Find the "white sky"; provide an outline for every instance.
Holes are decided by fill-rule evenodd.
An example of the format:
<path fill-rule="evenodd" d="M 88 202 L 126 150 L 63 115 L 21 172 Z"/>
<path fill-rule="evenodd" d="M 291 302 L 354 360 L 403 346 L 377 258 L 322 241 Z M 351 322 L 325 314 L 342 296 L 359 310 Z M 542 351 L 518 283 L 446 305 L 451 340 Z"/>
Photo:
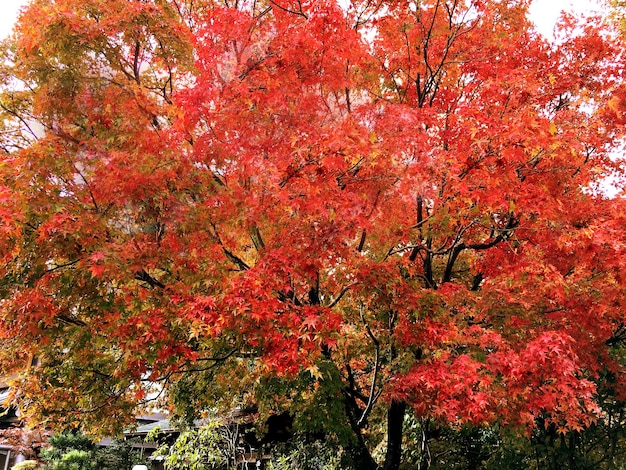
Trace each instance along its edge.
<path fill-rule="evenodd" d="M 553 28 L 562 10 L 576 14 L 602 11 L 603 9 L 600 5 L 600 0 L 533 0 L 530 9 L 530 17 L 537 26 L 538 30 L 547 37 L 552 37 Z"/>
<path fill-rule="evenodd" d="M 0 38 L 6 37 L 10 32 L 15 21 L 16 21 L 19 8 L 28 2 L 25 0 L 0 0 Z"/>
<path fill-rule="evenodd" d="M 595 0 L 533 0 L 531 8 L 531 16 L 541 32 L 547 36 L 551 36 L 552 30 L 561 10 L 580 12 L 588 11 L 591 9 L 599 9 Z M 16 19 L 18 11 L 21 6 L 26 4 L 28 0 L 0 0 L 0 38 L 4 38 L 9 34 Z"/>

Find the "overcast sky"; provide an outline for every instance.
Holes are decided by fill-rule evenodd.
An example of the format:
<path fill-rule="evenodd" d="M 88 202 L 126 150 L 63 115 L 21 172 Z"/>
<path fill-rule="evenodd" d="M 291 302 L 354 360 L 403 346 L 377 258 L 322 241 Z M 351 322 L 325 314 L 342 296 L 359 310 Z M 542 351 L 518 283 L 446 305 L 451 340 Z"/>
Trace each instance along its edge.
<path fill-rule="evenodd" d="M 598 4 L 593 0 L 534 0 L 531 9 L 532 18 L 542 33 L 549 36 L 551 33 L 557 18 L 561 10 L 580 12 L 586 11 Z M 18 10 L 22 5 L 26 4 L 28 0 L 0 0 L 0 38 L 4 38 L 10 33 L 12 26 L 16 19 Z"/>

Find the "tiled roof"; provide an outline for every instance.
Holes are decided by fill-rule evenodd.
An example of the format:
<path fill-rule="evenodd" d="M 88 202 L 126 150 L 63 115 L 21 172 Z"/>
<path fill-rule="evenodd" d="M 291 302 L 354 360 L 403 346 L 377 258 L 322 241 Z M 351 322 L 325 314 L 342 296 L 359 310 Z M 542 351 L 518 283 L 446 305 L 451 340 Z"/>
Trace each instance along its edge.
<path fill-rule="evenodd" d="M 163 419 L 153 422 L 147 423 L 137 427 L 135 430 L 125 433 L 126 434 L 146 434 L 158 427 L 159 427 L 161 431 L 166 432 L 171 432 L 176 430 L 170 423 L 168 419 Z"/>

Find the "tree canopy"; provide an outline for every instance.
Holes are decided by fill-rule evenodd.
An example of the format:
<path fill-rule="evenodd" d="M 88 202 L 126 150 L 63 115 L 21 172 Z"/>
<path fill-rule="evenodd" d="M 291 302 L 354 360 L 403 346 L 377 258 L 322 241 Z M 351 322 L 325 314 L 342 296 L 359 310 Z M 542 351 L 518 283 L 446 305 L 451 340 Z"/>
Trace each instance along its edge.
<path fill-rule="evenodd" d="M 12 40 L 4 45 L 1 76 L 0 257 L 0 364 L 5 375 L 20 370 L 12 395 L 30 422 L 108 433 L 131 423 L 134 411 L 157 400 L 183 419 L 192 419 L 210 407 L 257 406 L 261 416 L 290 411 L 296 429 L 335 437 L 356 469 L 377 469 L 372 450 L 382 442 L 387 448 L 379 463 L 387 470 L 399 468 L 405 413 L 454 425 L 495 423 L 526 431 L 541 423 L 562 432 L 582 429 L 603 415 L 600 395 L 625 400 L 623 356 L 626 259 L 625 211 L 621 196 L 609 198 L 603 188 L 608 176 L 621 191 L 624 170 L 618 155 L 625 122 L 624 47 L 618 35 L 598 18 L 581 23 L 564 16 L 556 43 L 549 43 L 532 28 L 524 0 L 34 0 L 24 9 Z M 40 366 L 24 370 L 21 363 L 35 354 Z"/>

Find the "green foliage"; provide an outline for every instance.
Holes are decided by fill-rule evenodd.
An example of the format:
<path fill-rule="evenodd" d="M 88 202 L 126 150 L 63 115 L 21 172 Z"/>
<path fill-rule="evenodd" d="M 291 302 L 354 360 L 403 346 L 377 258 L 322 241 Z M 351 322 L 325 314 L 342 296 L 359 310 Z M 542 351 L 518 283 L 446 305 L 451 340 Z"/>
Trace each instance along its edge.
<path fill-rule="evenodd" d="M 482 468 L 484 463 L 488 460 L 500 442 L 498 427 L 464 426 L 457 428 L 443 425 L 432 420 L 422 419 L 417 419 L 409 412 L 405 418 L 405 433 L 403 441 L 403 469 L 415 469 L 460 470 Z M 502 466 L 508 470 L 517 468 Z"/>
<path fill-rule="evenodd" d="M 61 457 L 60 461 L 55 462 L 53 465 L 53 470 L 95 470 L 96 468 L 94 460 L 94 455 L 90 452 L 74 449 L 70 450 Z"/>
<path fill-rule="evenodd" d="M 256 395 L 260 398 L 259 421 L 263 423 L 270 415 L 286 408 L 285 401 L 289 402 L 290 412 L 294 418 L 293 425 L 293 432 L 310 435 L 321 434 L 345 444 L 355 437 L 349 426 L 342 394 L 343 386 L 338 369 L 329 361 L 320 361 L 308 370 L 303 371 L 291 380 L 269 378 L 262 380 L 257 388 Z M 320 375 L 320 380 L 310 382 L 312 372 Z"/>
<path fill-rule="evenodd" d="M 83 435 L 75 433 L 64 433 L 52 436 L 49 440 L 51 447 L 41 450 L 41 456 L 46 463 L 46 468 L 52 470 L 91 470 L 96 468 L 95 464 L 96 446 L 90 439 Z"/>
<path fill-rule="evenodd" d="M 215 469 L 226 470 L 235 467 L 235 445 L 238 438 L 236 431 L 232 432 L 217 419 L 212 419 L 199 428 L 183 432 L 172 446 L 165 445 L 159 448 L 156 454 L 165 456 L 165 465 L 168 470 L 210 470 Z"/>
<path fill-rule="evenodd" d="M 39 467 L 37 461 L 33 460 L 26 460 L 15 464 L 12 468 L 12 470 L 33 470 Z"/>
<path fill-rule="evenodd" d="M 603 404 L 603 416 L 592 425 L 578 431 L 558 432 L 555 425 L 546 424 L 546 418 L 537 418 L 537 426 L 529 436 L 520 430 L 497 424 L 490 426 L 465 426 L 457 428 L 430 420 L 419 420 L 410 415 L 406 416 L 403 446 L 403 459 L 402 470 L 469 470 L 473 469 L 494 470 L 626 470 L 626 410 L 623 402 L 606 398 Z"/>
<path fill-rule="evenodd" d="M 110 446 L 99 448 L 94 442 L 84 435 L 76 433 L 65 433 L 52 436 L 49 441 L 51 446 L 41 450 L 41 457 L 46 463 L 45 470 L 123 470 L 130 469 L 134 464 L 145 463 L 141 461 L 138 451 L 133 450 L 133 440 L 124 441 L 115 439 Z"/>
<path fill-rule="evenodd" d="M 133 444 L 141 440 L 137 438 L 125 440 L 114 440 L 109 446 L 98 449 L 96 456 L 96 465 L 98 470 L 113 470 L 130 469 L 133 465 L 140 464 L 148 464 L 147 460 L 141 459 L 140 452 L 133 448 Z"/>
<path fill-rule="evenodd" d="M 624 424 L 612 419 L 608 420 L 601 419 L 595 424 L 583 430 L 564 433 L 557 432 L 553 425 L 547 427 L 539 425 L 529 437 L 517 435 L 510 432 L 504 433 L 492 449 L 492 455 L 484 464 L 485 470 L 496 470 L 504 468 L 514 470 L 617 470 L 626 468 L 626 464 L 624 460 L 624 446 L 626 445 Z M 607 426 L 611 420 L 611 426 Z"/>
<path fill-rule="evenodd" d="M 93 441 L 86 436 L 76 433 L 64 433 L 62 434 L 57 434 L 50 437 L 49 442 L 51 447 L 45 450 L 49 453 L 55 455 L 59 452 L 63 453 L 68 450 L 73 449 L 88 451 L 90 452 L 94 450 L 96 446 Z"/>
<path fill-rule="evenodd" d="M 318 440 L 310 442 L 303 440 L 295 440 L 287 446 L 280 446 L 274 449 L 272 453 L 272 460 L 268 463 L 267 470 L 298 470 L 302 469 L 313 470 L 339 470 L 346 468 L 342 453 L 338 451 L 337 446 L 332 445 L 324 441 Z"/>

